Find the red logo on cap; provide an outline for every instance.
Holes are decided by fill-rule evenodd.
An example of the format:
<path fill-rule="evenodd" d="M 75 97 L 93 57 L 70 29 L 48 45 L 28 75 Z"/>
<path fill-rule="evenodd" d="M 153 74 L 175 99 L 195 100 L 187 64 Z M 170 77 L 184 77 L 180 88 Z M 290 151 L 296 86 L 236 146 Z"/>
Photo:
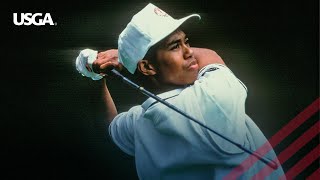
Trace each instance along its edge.
<path fill-rule="evenodd" d="M 163 11 L 159 8 L 155 7 L 157 8 L 154 8 L 155 15 L 156 14 L 160 16 L 166 17 L 169 15 L 167 13 Z"/>

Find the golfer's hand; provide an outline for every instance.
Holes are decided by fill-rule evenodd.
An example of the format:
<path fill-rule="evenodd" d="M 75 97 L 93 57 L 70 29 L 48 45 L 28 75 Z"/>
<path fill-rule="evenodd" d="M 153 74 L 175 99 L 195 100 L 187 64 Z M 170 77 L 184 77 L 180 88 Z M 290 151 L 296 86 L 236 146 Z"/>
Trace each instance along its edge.
<path fill-rule="evenodd" d="M 98 53 L 97 58 L 92 64 L 92 68 L 95 73 L 100 74 L 106 74 L 111 70 L 114 68 L 119 71 L 120 71 L 123 69 L 123 65 L 122 64 L 118 62 L 118 50 L 116 49 L 111 49 L 106 51 L 100 52 Z"/>
<path fill-rule="evenodd" d="M 92 64 L 95 59 L 96 61 L 97 54 L 98 52 L 94 50 L 90 49 L 85 49 L 81 50 L 77 58 L 76 59 L 76 63 L 75 61 L 76 68 L 81 75 L 83 76 L 91 78 L 93 80 L 99 80 L 103 78 L 103 75 L 96 73 L 93 72 L 92 68 Z"/>

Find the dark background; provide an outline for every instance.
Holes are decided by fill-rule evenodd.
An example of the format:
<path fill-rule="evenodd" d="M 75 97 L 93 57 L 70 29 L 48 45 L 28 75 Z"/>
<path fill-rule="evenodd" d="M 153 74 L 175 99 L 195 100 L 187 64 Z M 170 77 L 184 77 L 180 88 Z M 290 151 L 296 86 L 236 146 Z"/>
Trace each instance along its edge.
<path fill-rule="evenodd" d="M 88 48 L 103 50 L 117 47 L 117 37 L 133 16 L 150 1 L 123 1 L 93 0 L 84 2 L 80 1 L 47 2 L 37 1 L 11 1 L 1 7 L 6 14 L 6 33 L 3 37 L 6 57 L 2 59 L 3 67 L 2 93 L 4 101 L 2 121 L 5 125 L 4 157 L 7 161 L 3 162 L 6 173 L 3 179 L 137 179 L 133 158 L 120 151 L 108 138 L 102 115 L 99 111 L 99 92 L 95 87 L 95 82 L 80 75 L 75 68 L 75 59 L 81 49 Z M 305 108 L 319 97 L 319 4 L 316 0 L 293 2 L 288 0 L 259 2 L 252 0 L 233 1 L 215 0 L 180 1 L 158 0 L 152 2 L 175 18 L 181 18 L 192 13 L 200 13 L 202 20 L 190 29 L 191 45 L 210 48 L 216 51 L 237 76 L 245 83 L 249 90 L 246 107 L 248 113 L 265 134 L 268 139 L 277 132 Z M 131 106 L 143 102 L 145 97 L 118 81 L 109 79 L 110 88 L 119 111 L 125 111 Z M 52 26 L 13 26 L 13 13 L 27 13 L 50 13 L 53 20 L 58 25 Z M 279 153 L 319 119 L 319 113 L 316 113 L 274 149 Z M 317 136 L 282 165 L 286 171 L 319 143 Z M 316 160 L 296 178 L 304 179 L 320 166 Z"/>

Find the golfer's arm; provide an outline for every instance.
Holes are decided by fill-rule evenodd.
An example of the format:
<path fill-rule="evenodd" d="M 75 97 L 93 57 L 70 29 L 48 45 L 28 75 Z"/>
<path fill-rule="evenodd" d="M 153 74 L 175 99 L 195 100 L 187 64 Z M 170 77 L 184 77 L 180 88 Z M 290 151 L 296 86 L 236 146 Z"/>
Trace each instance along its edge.
<path fill-rule="evenodd" d="M 192 47 L 193 53 L 194 51 L 194 56 L 197 60 L 199 65 L 199 69 L 200 69 L 206 66 L 206 65 L 216 63 L 225 65 L 225 64 L 221 57 L 214 51 L 210 49 L 202 48 L 200 48 Z"/>
<path fill-rule="evenodd" d="M 105 119 L 107 124 L 111 123 L 114 118 L 118 113 L 112 97 L 107 86 L 105 78 L 104 78 L 98 82 L 101 90 L 102 102 L 103 100 L 102 109 L 103 113 L 105 113 Z"/>

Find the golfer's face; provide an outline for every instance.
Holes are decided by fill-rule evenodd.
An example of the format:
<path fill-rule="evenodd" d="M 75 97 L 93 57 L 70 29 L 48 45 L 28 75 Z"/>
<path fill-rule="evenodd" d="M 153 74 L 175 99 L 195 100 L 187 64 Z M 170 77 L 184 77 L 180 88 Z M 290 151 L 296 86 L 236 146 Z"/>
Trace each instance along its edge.
<path fill-rule="evenodd" d="M 163 83 L 175 85 L 183 85 L 192 84 L 196 80 L 199 68 L 196 60 L 193 55 L 193 52 L 188 42 L 188 39 L 183 31 L 178 30 L 166 38 L 160 46 L 157 52 L 158 76 L 159 74 L 160 79 Z"/>

